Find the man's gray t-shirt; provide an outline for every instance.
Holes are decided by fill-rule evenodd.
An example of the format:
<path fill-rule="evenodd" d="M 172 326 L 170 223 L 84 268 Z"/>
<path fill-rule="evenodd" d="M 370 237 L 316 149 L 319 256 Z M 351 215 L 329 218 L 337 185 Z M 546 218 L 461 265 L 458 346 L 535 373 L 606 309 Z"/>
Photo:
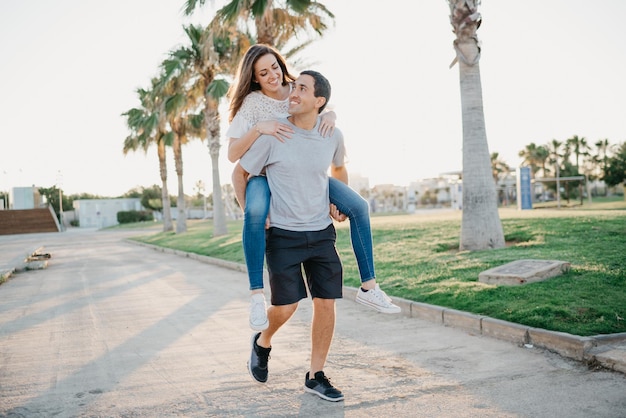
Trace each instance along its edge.
<path fill-rule="evenodd" d="M 267 135 L 260 136 L 240 160 L 241 167 L 252 175 L 259 175 L 264 167 L 271 193 L 270 210 L 270 226 L 293 231 L 317 231 L 325 229 L 332 223 L 329 213 L 328 171 L 331 163 L 338 167 L 344 166 L 345 148 L 342 133 L 336 127 L 332 136 L 324 138 L 318 131 L 319 119 L 313 130 L 301 130 L 286 119 L 278 120 L 282 123 L 289 124 L 295 131 L 291 138 L 282 143 L 274 137 Z"/>

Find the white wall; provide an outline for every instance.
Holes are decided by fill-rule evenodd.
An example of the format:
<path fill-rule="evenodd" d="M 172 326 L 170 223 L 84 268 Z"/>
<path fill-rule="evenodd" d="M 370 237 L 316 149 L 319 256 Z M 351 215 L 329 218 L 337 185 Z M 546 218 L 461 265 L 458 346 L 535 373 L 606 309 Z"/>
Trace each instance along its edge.
<path fill-rule="evenodd" d="M 73 204 L 76 216 L 79 222 L 79 227 L 103 228 L 111 226 L 118 225 L 117 217 L 117 213 L 121 211 L 127 211 L 134 210 L 138 211 L 143 210 L 139 198 L 126 198 L 122 199 L 87 199 L 75 200 Z"/>
<path fill-rule="evenodd" d="M 9 202 L 9 208 L 15 210 L 32 209 L 36 208 L 36 195 L 38 195 L 38 189 L 34 187 L 14 187 L 10 189 Z"/>

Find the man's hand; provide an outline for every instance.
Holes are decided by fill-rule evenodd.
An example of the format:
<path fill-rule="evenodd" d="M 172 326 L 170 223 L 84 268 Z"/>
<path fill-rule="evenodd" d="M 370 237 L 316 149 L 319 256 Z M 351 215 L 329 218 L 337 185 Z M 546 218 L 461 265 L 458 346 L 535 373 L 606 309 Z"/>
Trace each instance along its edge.
<path fill-rule="evenodd" d="M 331 203 L 330 206 L 330 217 L 339 222 L 342 222 L 349 218 L 344 214 L 339 211 L 335 205 Z"/>
<path fill-rule="evenodd" d="M 327 137 L 332 135 L 335 127 L 336 115 L 334 111 L 326 111 L 328 112 L 323 112 L 320 119 L 319 132 L 323 137 Z"/>

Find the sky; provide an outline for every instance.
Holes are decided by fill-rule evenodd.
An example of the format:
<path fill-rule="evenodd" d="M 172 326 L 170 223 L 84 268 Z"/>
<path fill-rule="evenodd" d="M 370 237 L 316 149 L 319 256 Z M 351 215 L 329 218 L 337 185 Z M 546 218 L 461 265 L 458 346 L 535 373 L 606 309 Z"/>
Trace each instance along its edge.
<path fill-rule="evenodd" d="M 0 192 L 15 187 L 59 187 L 67 194 L 87 193 L 108 197 L 117 197 L 136 187 L 161 185 L 156 149 L 123 155 L 123 142 L 129 133 L 122 113 L 139 105 L 137 88 L 148 88 L 168 52 L 185 43 L 183 24 L 208 22 L 222 1 L 209 2 L 190 18 L 182 16 L 183 0 L 31 0 L 0 0 Z M 400 1 L 360 0 L 324 0 L 324 4 L 335 14 L 334 27 L 299 56 L 304 68 L 319 70 L 330 80 L 333 89 L 330 105 L 337 114 L 337 126 L 344 134 L 349 158 L 348 173 L 369 178 L 370 186 L 385 184 L 408 186 L 411 182 L 462 169 L 462 135 L 458 65 L 448 68 L 455 55 L 447 0 Z M 483 20 L 477 33 L 483 50 L 480 65 L 487 139 L 490 152 L 497 152 L 512 168 L 521 164 L 518 152 L 531 142 L 540 145 L 578 135 L 592 144 L 603 138 L 614 144 L 626 141 L 626 48 L 622 45 L 626 35 L 626 0 L 543 0 L 509 1 L 483 0 L 479 10 Z M 185 194 L 196 194 L 195 186 L 201 179 L 210 193 L 212 181 L 210 156 L 206 144 L 196 140 L 183 148 Z M 226 158 L 226 137 L 220 155 L 220 183 L 228 184 L 233 166 Z M 172 152 L 168 156 L 170 194 L 178 193 Z M 226 132 L 227 104 L 223 102 L 222 135 Z"/>

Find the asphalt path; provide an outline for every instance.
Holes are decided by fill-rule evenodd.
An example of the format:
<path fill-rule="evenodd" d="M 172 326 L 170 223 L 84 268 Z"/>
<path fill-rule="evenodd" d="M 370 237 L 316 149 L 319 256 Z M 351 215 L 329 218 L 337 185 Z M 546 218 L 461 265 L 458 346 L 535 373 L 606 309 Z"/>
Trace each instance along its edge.
<path fill-rule="evenodd" d="M 274 338 L 267 384 L 258 384 L 251 379 L 246 368 L 251 334 L 247 324 L 248 291 L 246 273 L 128 243 L 125 239 L 141 231 L 103 231 L 74 229 L 61 233 L 0 236 L 0 252 L 42 245 L 51 256 L 47 268 L 15 274 L 0 287 L 0 417 L 195 417 L 222 416 L 243 417 L 288 416 L 317 417 L 626 417 L 626 375 L 616 372 L 588 369 L 584 364 L 538 348 L 528 348 L 419 319 L 376 313 L 347 298 L 337 301 L 337 326 L 325 373 L 346 394 L 343 402 L 329 403 L 303 391 L 304 376 L 308 366 L 311 300 L 302 301 L 296 315 Z"/>

